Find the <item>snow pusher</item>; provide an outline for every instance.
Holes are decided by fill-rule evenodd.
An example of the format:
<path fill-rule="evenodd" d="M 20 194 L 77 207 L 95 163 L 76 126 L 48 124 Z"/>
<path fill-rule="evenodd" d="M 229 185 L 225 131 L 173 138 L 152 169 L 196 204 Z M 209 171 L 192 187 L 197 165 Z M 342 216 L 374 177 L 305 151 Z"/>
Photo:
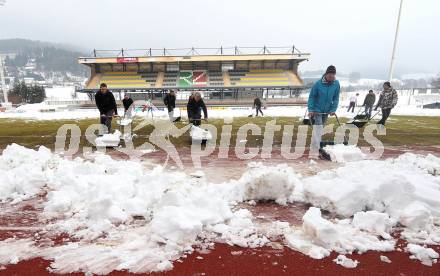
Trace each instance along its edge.
<path fill-rule="evenodd" d="M 177 116 L 174 116 L 175 110 L 176 110 L 175 108 L 172 112 L 172 116 L 170 116 L 170 121 L 174 123 L 176 122 L 180 122 L 181 120 L 181 112 L 180 108 L 178 108 L 179 112 L 179 116 L 175 117 Z"/>
<path fill-rule="evenodd" d="M 321 141 L 320 144 L 319 153 L 321 158 L 325 160 L 332 161 L 331 159 L 331 155 L 327 152 L 326 152 L 325 148 L 328 146 L 332 146 L 336 144 L 335 141 L 327 140 L 329 141 Z M 314 122 L 313 118 L 307 118 L 307 120 L 304 116 L 303 123 L 307 122 L 307 124 L 313 128 L 313 124 Z M 346 146 L 348 145 L 348 140 L 345 133 L 343 138 L 344 140 L 342 144 Z M 337 115 L 335 113 L 335 116 L 338 126 L 341 126 L 341 124 Z M 330 114 L 328 113 L 316 113 L 319 114 Z"/>
<path fill-rule="evenodd" d="M 365 111 L 361 111 L 364 110 L 361 108 L 358 112 L 356 116 L 350 121 L 349 121 L 345 124 L 350 125 L 352 125 L 358 128 L 362 128 L 371 120 L 378 114 L 380 113 L 379 111 L 374 114 L 371 118 L 369 118 Z"/>
<path fill-rule="evenodd" d="M 204 144 L 208 141 L 212 140 L 212 133 L 208 130 L 202 128 L 193 124 L 191 124 L 190 132 L 191 142 L 194 143 L 200 143 Z M 197 120 L 202 120 L 200 119 L 194 119 Z"/>
<path fill-rule="evenodd" d="M 120 146 L 121 139 L 122 140 L 131 140 L 133 136 L 129 133 L 124 133 L 124 128 L 132 123 L 133 119 L 131 118 L 117 116 L 113 116 L 118 119 L 117 120 L 117 125 L 118 123 L 119 128 L 112 133 L 107 133 L 100 136 L 95 139 L 95 143 L 96 147 L 103 147 L 112 148 Z"/>
<path fill-rule="evenodd" d="M 122 136 L 121 132 L 119 130 L 115 130 L 114 133 L 108 133 L 98 137 L 95 139 L 95 143 L 96 147 L 108 147 L 112 148 L 117 147 L 120 145 L 121 136 Z"/>

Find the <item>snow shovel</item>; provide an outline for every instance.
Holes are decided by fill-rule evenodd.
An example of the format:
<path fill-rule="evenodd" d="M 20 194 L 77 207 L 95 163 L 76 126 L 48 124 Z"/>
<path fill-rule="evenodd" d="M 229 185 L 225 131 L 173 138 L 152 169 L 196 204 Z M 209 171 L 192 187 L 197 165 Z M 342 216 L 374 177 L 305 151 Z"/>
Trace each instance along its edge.
<path fill-rule="evenodd" d="M 170 120 L 174 123 L 182 121 L 181 120 L 181 110 L 179 107 L 179 115 L 178 117 L 174 117 L 174 110 L 173 111 L 173 116 L 169 118 L 171 119 Z"/>
<path fill-rule="evenodd" d="M 361 107 L 356 115 L 353 119 L 356 120 L 368 120 L 368 116 L 363 108 Z"/>
<path fill-rule="evenodd" d="M 321 158 L 328 161 L 331 161 L 331 157 L 330 154 L 326 152 L 324 148 L 327 146 L 337 144 L 333 141 L 322 141 L 320 142 L 320 146 L 319 153 Z M 348 140 L 345 133 L 344 134 L 344 139 L 343 143 L 344 145 L 348 145 Z M 335 114 L 336 119 L 339 127 L 341 124 L 337 115 Z M 312 120 L 309 120 L 309 125 L 312 126 Z M 327 113 L 316 113 L 319 114 L 329 114 Z"/>
<path fill-rule="evenodd" d="M 354 117 L 352 121 L 347 122 L 346 124 L 351 125 L 353 125 L 358 128 L 362 128 L 372 119 L 380 112 L 375 113 L 371 118 L 368 118 L 368 115 L 364 112 L 362 112 L 366 114 L 359 114 Z"/>
<path fill-rule="evenodd" d="M 206 142 L 212 139 L 212 133 L 209 131 L 202 128 L 191 123 L 190 133 L 191 143 L 198 142 L 199 142 L 202 144 L 206 144 Z M 203 119 L 192 119 L 192 121 L 200 121 Z"/>
<path fill-rule="evenodd" d="M 115 130 L 114 133 L 108 133 L 101 135 L 98 136 L 95 140 L 95 146 L 97 147 L 114 148 L 119 146 L 120 144 L 121 139 L 122 135 L 120 130 Z M 119 118 L 121 117 L 117 115 L 111 116 L 115 118 Z"/>

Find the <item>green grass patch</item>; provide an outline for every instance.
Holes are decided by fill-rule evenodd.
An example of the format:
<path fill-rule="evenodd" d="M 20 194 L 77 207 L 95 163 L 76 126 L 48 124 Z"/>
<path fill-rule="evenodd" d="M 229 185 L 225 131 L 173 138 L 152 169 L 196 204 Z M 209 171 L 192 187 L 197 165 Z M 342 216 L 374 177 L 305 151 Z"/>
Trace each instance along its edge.
<path fill-rule="evenodd" d="M 81 129 L 80 146 L 93 146 L 86 139 L 84 135 L 87 127 L 98 122 L 98 119 L 67 120 L 55 120 L 49 121 L 14 119 L 0 119 L 0 150 L 10 144 L 15 143 L 31 148 L 33 148 L 43 145 L 49 148 L 54 149 L 57 131 L 63 124 L 75 124 Z M 440 117 L 432 117 L 392 116 L 387 125 L 385 136 L 376 136 L 387 146 L 426 146 L 439 145 L 440 129 Z M 262 146 L 265 128 L 269 121 L 276 120 L 276 124 L 281 126 L 281 130 L 274 133 L 274 140 L 273 145 L 277 146 L 281 145 L 285 125 L 294 125 L 293 138 L 293 145 L 295 144 L 298 127 L 302 124 L 299 117 L 261 117 L 255 118 L 241 117 L 233 119 L 232 126 L 231 145 L 236 145 L 237 139 L 237 135 L 239 128 L 248 123 L 256 124 L 261 130 L 261 135 L 252 135 L 248 132 L 246 145 L 251 147 Z M 136 147 L 146 142 L 154 129 L 153 125 L 148 125 L 135 132 L 138 136 L 133 141 Z M 172 143 L 178 147 L 190 147 L 190 138 L 188 133 L 185 134 L 177 138 L 171 138 Z M 208 123 L 214 125 L 217 129 L 217 144 L 220 144 L 220 136 L 221 130 L 224 124 L 224 120 L 220 119 L 210 119 Z M 178 122 L 175 127 L 182 128 L 187 124 L 183 122 Z M 369 145 L 362 139 L 362 128 L 359 145 Z M 330 118 L 328 123 L 337 126 L 335 118 Z M 134 128 L 141 122 L 138 118 L 133 124 Z M 334 135 L 328 135 L 323 139 L 332 140 Z M 308 130 L 308 139 L 310 141 L 311 129 Z M 348 119 L 340 119 L 343 123 Z"/>

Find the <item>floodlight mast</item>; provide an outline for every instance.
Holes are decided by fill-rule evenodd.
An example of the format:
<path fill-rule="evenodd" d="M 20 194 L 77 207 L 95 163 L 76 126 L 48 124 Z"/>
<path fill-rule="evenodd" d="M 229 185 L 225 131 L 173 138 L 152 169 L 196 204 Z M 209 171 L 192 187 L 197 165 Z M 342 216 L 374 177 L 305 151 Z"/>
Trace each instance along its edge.
<path fill-rule="evenodd" d="M 391 81 L 393 77 L 395 62 L 395 56 L 397 45 L 397 41 L 399 32 L 401 13 L 403 4 L 403 0 L 401 0 L 399 10 L 397 22 L 395 35 L 393 48 L 392 53 L 391 62 L 389 72 L 389 81 Z"/>
<path fill-rule="evenodd" d="M 4 98 L 4 102 L 7 103 L 8 103 L 8 92 L 6 86 L 5 80 L 4 69 L 3 57 L 1 55 L 0 58 L 0 86 L 3 93 Z"/>

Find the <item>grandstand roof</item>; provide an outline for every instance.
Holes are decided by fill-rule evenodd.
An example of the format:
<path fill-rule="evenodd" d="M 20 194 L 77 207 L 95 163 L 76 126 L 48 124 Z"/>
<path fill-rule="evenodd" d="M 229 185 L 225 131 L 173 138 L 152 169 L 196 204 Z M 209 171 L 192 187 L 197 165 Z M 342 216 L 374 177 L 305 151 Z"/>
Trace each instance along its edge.
<path fill-rule="evenodd" d="M 167 48 L 159 49 L 132 49 L 110 50 L 94 50 L 92 56 L 88 57 L 79 57 L 77 61 L 81 64 L 126 63 L 155 63 L 162 62 L 166 63 L 185 62 L 198 62 L 221 61 L 255 61 L 270 60 L 274 61 L 279 60 L 295 60 L 300 61 L 309 60 L 310 53 L 303 53 L 294 47 L 265 47 L 231 47 L 209 48 L 187 48 L 171 49 Z"/>
<path fill-rule="evenodd" d="M 84 90 L 89 91 L 99 88 L 99 83 L 104 82 L 112 89 L 130 91 L 145 91 L 170 89 L 201 90 L 233 89 L 238 90 L 257 88 L 278 89 L 294 89 L 302 87 L 303 83 L 297 73 L 299 63 L 309 58 L 311 54 L 299 52 L 295 47 L 286 48 L 282 47 L 233 47 L 225 48 L 154 49 L 116 50 L 94 50 L 92 57 L 79 57 L 77 62 L 91 67 L 91 75 Z"/>

